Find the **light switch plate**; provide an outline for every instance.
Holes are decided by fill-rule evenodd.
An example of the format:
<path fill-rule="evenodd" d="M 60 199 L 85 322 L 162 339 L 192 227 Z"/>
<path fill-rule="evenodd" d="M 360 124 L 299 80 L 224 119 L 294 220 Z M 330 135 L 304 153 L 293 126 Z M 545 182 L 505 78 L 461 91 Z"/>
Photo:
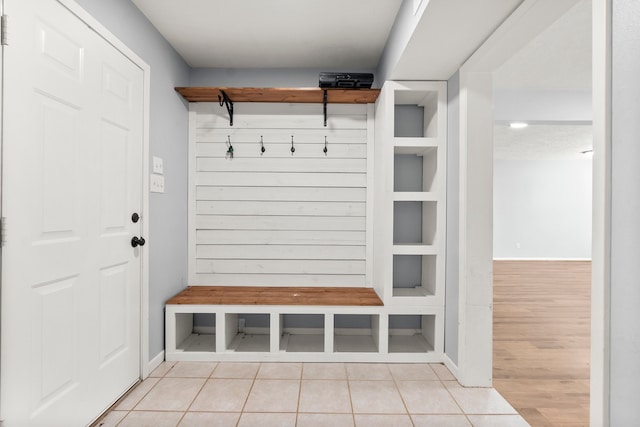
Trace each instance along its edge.
<path fill-rule="evenodd" d="M 153 156 L 152 161 L 152 171 L 153 173 L 162 175 L 163 173 L 163 159 L 158 157 Z"/>
<path fill-rule="evenodd" d="M 150 175 L 150 192 L 160 193 L 164 193 L 164 176 L 155 173 Z"/>

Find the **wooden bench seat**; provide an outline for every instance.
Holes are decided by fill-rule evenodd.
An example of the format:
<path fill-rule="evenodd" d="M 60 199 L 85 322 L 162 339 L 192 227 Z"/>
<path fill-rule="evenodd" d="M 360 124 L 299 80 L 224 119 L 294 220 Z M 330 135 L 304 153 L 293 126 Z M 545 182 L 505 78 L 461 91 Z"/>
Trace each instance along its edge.
<path fill-rule="evenodd" d="M 372 288 L 352 287 L 270 287 L 238 286 L 190 286 L 167 301 L 168 305 L 196 304 L 201 305 L 294 305 L 317 306 L 381 306 L 384 304 Z"/>

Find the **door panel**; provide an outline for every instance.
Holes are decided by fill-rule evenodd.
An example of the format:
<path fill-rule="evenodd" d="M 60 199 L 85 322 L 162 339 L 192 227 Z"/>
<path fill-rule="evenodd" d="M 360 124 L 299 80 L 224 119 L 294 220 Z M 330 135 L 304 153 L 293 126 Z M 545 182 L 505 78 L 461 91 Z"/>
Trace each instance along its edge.
<path fill-rule="evenodd" d="M 130 218 L 133 212 L 142 213 L 143 71 L 55 0 L 5 0 L 5 13 L 11 17 L 11 45 L 4 47 L 3 176 L 2 201 L 7 230 L 2 255 L 1 418 L 6 426 L 80 426 L 88 424 L 139 379 L 140 370 L 140 296 L 142 248 L 131 248 L 131 237 L 140 235 L 143 222 L 133 223 Z"/>

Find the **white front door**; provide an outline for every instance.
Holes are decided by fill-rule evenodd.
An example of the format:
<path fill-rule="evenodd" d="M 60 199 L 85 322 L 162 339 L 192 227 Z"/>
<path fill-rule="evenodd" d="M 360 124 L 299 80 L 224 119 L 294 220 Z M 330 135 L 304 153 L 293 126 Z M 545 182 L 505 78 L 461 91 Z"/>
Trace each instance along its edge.
<path fill-rule="evenodd" d="M 6 228 L 2 253 L 0 415 L 5 427 L 21 426 L 74 427 L 88 424 L 140 378 L 140 319 L 141 247 L 132 248 L 132 237 L 141 235 L 142 221 L 132 221 L 134 212 L 142 217 L 143 71 L 56 0 L 5 0 L 5 12 L 10 18 L 9 45 L 4 47 L 4 78 L 2 211 Z"/>

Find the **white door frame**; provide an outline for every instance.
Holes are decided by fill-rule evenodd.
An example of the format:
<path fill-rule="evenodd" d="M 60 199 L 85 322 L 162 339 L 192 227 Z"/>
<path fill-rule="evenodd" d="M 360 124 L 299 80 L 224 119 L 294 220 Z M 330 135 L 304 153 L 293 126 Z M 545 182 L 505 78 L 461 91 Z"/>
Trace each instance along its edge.
<path fill-rule="evenodd" d="M 593 82 L 593 183 L 592 270 L 591 321 L 590 421 L 591 426 L 608 426 L 610 418 L 609 388 L 610 382 L 610 334 L 611 232 L 611 123 L 612 102 L 611 67 L 612 0 L 592 0 Z"/>
<path fill-rule="evenodd" d="M 142 187 L 142 214 L 143 218 L 142 229 L 142 235 L 146 238 L 150 237 L 149 232 L 149 119 L 150 97 L 150 66 L 131 50 L 93 17 L 72 0 L 54 0 L 60 3 L 130 60 L 143 71 L 143 155 L 142 174 L 143 178 Z M 149 249 L 142 251 L 141 279 L 140 298 L 141 303 L 140 312 L 140 375 L 143 380 L 149 373 L 149 314 Z"/>
<path fill-rule="evenodd" d="M 491 74 L 520 48 L 575 4 L 578 0 L 525 0 L 505 22 L 474 54 L 460 69 L 460 256 L 459 279 L 460 292 L 459 311 L 459 354 L 457 372 L 459 381 L 466 386 L 491 386 L 492 372 L 492 259 L 492 197 L 493 191 L 492 164 L 493 140 L 493 121 L 486 113 L 493 104 Z M 611 0 L 593 0 L 593 121 L 594 145 L 592 274 L 591 365 L 591 424 L 595 426 L 608 425 L 608 322 L 610 309 L 608 295 L 609 272 L 610 204 L 610 21 Z"/>

